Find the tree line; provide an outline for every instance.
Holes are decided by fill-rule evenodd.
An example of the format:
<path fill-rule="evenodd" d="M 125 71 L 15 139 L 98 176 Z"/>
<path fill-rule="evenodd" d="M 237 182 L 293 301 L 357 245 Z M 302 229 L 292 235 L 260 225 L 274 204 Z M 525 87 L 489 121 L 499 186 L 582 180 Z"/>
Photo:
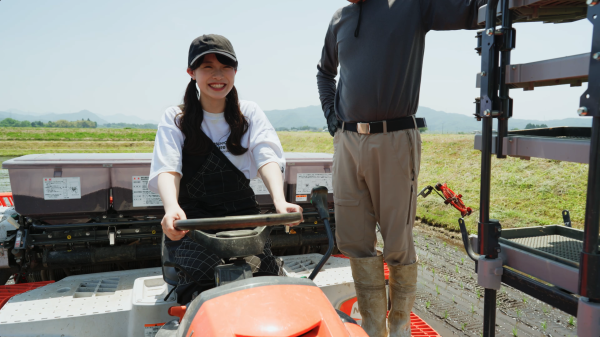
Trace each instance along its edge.
<path fill-rule="evenodd" d="M 0 122 L 0 127 L 37 127 L 60 128 L 97 128 L 97 122 L 89 120 L 89 117 L 87 120 L 81 119 L 83 120 L 69 121 L 65 120 L 49 121 L 45 123 L 41 121 L 20 121 L 10 118 L 6 118 Z"/>
<path fill-rule="evenodd" d="M 540 124 L 528 123 L 525 127 L 525 129 L 532 129 L 543 128 L 547 128 L 549 127 L 545 124 Z"/>

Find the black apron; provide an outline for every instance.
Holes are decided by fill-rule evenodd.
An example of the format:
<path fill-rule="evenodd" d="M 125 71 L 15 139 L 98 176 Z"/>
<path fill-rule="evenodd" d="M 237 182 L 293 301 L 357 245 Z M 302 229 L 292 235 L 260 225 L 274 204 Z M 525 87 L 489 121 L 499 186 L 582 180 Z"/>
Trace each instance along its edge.
<path fill-rule="evenodd" d="M 213 142 L 212 150 L 206 155 L 198 155 L 182 154 L 182 171 L 183 175 L 180 183 L 179 204 L 188 219 L 242 215 L 260 214 L 260 210 L 249 180 L 222 152 Z M 165 245 L 173 262 L 180 265 L 198 281 L 214 280 L 214 267 L 224 263 L 223 259 L 186 236 L 181 240 L 173 241 L 165 236 Z M 270 249 L 272 240 L 268 239 L 266 243 L 262 254 L 246 258 L 254 273 L 270 275 L 281 275 L 281 261 L 275 258 Z M 179 272 L 178 286 L 176 290 L 179 303 L 187 303 L 194 297 L 193 293 L 199 293 L 209 288 L 201 289 L 183 273 Z"/>

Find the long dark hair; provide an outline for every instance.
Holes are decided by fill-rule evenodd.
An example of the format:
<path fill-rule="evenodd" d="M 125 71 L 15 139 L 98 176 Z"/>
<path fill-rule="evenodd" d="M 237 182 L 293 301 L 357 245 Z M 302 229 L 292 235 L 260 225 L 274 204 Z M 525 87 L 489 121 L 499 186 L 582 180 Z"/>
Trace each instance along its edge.
<path fill-rule="evenodd" d="M 189 154 L 193 154 L 197 155 L 206 154 L 211 151 L 211 140 L 205 133 L 201 131 L 201 127 L 203 120 L 203 110 L 195 80 L 190 80 L 183 99 L 184 104 L 180 106 L 182 112 L 175 117 L 175 123 L 185 136 L 183 151 Z M 248 131 L 249 126 L 248 122 L 241 112 L 239 100 L 236 88 L 234 86 L 226 97 L 226 103 L 224 113 L 224 117 L 230 128 L 230 134 L 226 142 L 227 150 L 234 155 L 241 155 L 247 152 L 248 149 L 243 147 L 241 143 L 242 136 Z M 215 54 L 219 62 L 225 65 L 231 66 L 237 70 L 237 62 L 221 54 Z M 203 62 L 204 56 L 195 62 L 190 68 L 193 70 L 197 69 Z"/>

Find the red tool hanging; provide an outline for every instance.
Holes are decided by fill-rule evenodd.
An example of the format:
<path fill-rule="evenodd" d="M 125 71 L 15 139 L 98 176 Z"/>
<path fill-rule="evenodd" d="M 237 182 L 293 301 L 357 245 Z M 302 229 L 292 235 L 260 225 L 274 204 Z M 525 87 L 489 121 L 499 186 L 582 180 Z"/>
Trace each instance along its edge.
<path fill-rule="evenodd" d="M 436 193 L 443 199 L 445 204 L 450 204 L 460 212 L 462 217 L 470 215 L 472 213 L 472 209 L 466 206 L 462 200 L 462 194 L 457 194 L 449 188 L 446 183 L 442 184 L 438 183 L 435 186 Z M 435 189 L 429 185 L 423 189 L 419 192 L 418 196 L 425 198 Z M 442 191 L 441 195 L 438 191 Z"/>

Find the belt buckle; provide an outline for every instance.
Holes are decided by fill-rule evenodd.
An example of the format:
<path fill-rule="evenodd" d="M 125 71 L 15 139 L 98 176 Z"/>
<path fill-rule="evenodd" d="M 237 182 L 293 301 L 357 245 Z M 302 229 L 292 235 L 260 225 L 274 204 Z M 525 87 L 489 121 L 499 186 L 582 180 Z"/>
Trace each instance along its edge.
<path fill-rule="evenodd" d="M 370 123 L 357 123 L 357 132 L 360 134 L 370 134 Z"/>

